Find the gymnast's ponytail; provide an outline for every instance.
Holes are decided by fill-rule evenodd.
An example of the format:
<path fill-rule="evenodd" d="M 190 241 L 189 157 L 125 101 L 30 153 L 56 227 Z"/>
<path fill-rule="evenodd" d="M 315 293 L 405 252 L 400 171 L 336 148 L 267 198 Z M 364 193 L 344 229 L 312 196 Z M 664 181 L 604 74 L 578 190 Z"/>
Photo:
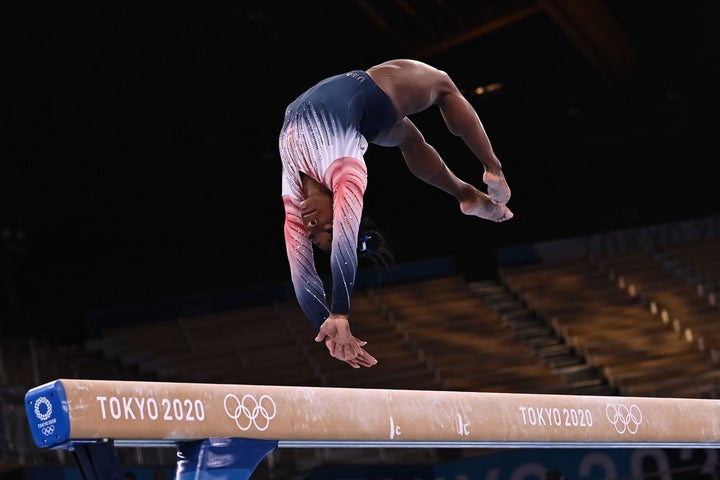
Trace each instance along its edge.
<path fill-rule="evenodd" d="M 358 252 L 358 260 L 369 260 L 377 270 L 384 269 L 389 269 L 395 265 L 395 258 L 389 246 L 389 242 L 383 233 L 375 227 L 374 222 L 367 217 L 364 217 L 361 222 L 359 230 L 358 244 L 357 248 Z"/>

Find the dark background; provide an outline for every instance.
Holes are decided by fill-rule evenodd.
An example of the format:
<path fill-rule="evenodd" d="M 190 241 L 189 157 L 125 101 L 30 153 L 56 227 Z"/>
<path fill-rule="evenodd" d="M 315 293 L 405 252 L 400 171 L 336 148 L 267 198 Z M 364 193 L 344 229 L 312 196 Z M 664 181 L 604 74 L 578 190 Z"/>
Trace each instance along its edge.
<path fill-rule="evenodd" d="M 514 194 L 509 205 L 516 215 L 509 223 L 496 224 L 461 215 L 453 199 L 410 176 L 397 150 L 371 146 L 367 155 L 370 176 L 365 208 L 389 237 L 398 262 L 452 255 L 467 278 L 485 278 L 496 274 L 495 248 L 718 213 L 718 152 L 712 148 L 717 135 L 718 7 L 712 0 L 675 3 L 616 0 L 587 1 L 429 0 L 310 0 L 301 2 L 193 0 L 93 1 L 10 0 L 3 3 L 7 36 L 4 69 L 5 152 L 0 173 L 0 222 L 2 265 L 1 335 L 10 336 L 27 334 L 76 335 L 89 310 L 289 280 L 283 241 L 277 137 L 285 106 L 307 87 L 329 75 L 399 57 L 419 58 L 448 72 L 473 103 L 485 125 Z M 480 186 L 482 167 L 459 140 L 447 133 L 437 110 L 412 117 L 457 175 Z M 504 88 L 482 96 L 472 95 L 473 88 L 499 82 Z"/>

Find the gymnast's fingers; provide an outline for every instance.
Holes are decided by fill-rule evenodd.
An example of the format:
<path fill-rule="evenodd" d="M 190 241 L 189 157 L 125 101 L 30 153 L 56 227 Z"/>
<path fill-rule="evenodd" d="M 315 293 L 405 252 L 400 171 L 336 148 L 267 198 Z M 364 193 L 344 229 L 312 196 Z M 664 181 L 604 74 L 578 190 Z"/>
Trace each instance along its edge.
<path fill-rule="evenodd" d="M 362 349 L 361 350 L 356 360 L 359 364 L 365 367 L 370 367 L 378 363 L 377 359 L 366 351 Z"/>

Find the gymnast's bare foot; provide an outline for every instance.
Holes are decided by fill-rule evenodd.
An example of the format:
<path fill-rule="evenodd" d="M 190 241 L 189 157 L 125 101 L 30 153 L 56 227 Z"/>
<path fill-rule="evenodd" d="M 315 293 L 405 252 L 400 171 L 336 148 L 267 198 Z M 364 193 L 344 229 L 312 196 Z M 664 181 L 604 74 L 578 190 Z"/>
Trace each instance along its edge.
<path fill-rule="evenodd" d="M 486 170 L 483 176 L 483 181 L 488 187 L 488 194 L 492 202 L 499 205 L 504 205 L 510 200 L 511 192 L 509 188 L 502 172 L 494 173 L 487 171 Z"/>
<path fill-rule="evenodd" d="M 472 215 L 481 218 L 497 222 L 503 222 L 512 218 L 514 215 L 507 206 L 494 203 L 488 195 L 474 188 L 474 195 L 464 200 L 460 201 L 460 207 L 462 212 L 467 215 Z"/>

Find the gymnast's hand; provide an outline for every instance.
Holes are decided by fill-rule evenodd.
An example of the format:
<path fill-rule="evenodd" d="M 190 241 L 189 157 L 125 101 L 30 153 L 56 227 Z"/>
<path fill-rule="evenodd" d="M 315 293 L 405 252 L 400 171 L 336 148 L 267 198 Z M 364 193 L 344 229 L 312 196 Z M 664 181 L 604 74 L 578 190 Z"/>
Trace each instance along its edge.
<path fill-rule="evenodd" d="M 355 338 L 352 334 L 349 325 L 348 316 L 339 314 L 331 314 L 321 326 L 319 331 L 315 339 L 316 342 L 324 342 L 329 351 L 331 356 L 347 363 L 354 368 L 367 367 L 371 367 L 377 363 L 376 359 L 362 348 L 367 342 Z"/>

